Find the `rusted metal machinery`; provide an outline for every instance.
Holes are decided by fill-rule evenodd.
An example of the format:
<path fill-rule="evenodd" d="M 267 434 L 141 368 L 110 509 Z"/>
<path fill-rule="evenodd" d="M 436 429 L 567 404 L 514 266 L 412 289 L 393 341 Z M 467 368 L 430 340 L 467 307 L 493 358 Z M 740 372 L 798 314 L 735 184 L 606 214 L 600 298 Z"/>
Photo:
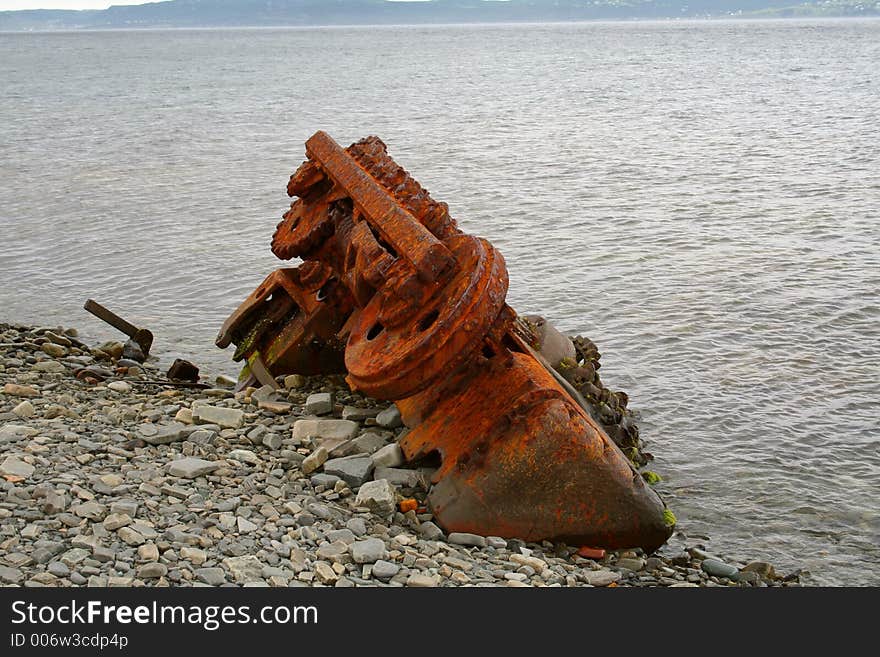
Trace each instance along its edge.
<path fill-rule="evenodd" d="M 289 180 L 288 193 L 297 197 L 275 232 L 271 251 L 281 259 L 301 258 L 303 265 L 273 272 L 225 323 L 216 342 L 221 348 L 236 343 L 235 360 L 247 360 L 239 386 L 260 382 L 272 386 L 280 374 L 346 373 L 350 387 L 374 398 L 396 401 L 409 432 L 400 441 L 409 461 L 439 454 L 441 464 L 434 475 L 428 501 L 436 520 L 447 530 L 535 540 L 552 539 L 598 547 L 660 547 L 671 533 L 661 500 L 590 413 L 576 384 L 589 365 L 570 341 L 537 318 L 520 318 L 505 302 L 509 279 L 502 254 L 486 240 L 459 232 L 445 204 L 437 202 L 388 156 L 384 142 L 372 136 L 344 149 L 321 131 L 306 141 L 306 160 Z"/>

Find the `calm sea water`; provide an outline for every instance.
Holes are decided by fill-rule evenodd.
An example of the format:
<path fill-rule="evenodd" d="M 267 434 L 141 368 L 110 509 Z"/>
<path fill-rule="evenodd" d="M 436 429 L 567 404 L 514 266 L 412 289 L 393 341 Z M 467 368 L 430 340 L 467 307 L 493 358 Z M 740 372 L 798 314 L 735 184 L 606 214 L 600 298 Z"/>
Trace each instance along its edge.
<path fill-rule="evenodd" d="M 185 355 L 213 373 L 236 373 L 229 354 L 212 346 L 222 320 L 278 263 L 268 250 L 273 229 L 288 204 L 284 188 L 311 133 L 323 128 L 344 145 L 370 133 L 383 137 L 394 157 L 454 212 L 464 230 L 490 238 L 506 255 L 511 281 L 509 301 L 520 312 L 541 312 L 565 331 L 587 335 L 601 347 L 605 382 L 630 394 L 666 497 L 689 541 L 735 558 L 769 560 L 784 572 L 805 567 L 813 584 L 880 585 L 880 117 L 880 21 L 645 23 L 211 31 L 162 31 L 0 35 L 0 320 L 78 326 L 92 342 L 116 335 L 80 308 L 90 296 L 157 334 L 154 351 L 166 361 Z"/>

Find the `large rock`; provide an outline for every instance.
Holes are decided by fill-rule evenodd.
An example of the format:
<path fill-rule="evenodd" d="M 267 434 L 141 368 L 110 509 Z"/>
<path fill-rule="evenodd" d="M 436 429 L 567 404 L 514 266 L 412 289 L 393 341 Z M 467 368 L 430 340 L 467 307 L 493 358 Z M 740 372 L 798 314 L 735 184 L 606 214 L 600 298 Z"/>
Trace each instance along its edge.
<path fill-rule="evenodd" d="M 384 479 L 364 483 L 358 492 L 356 500 L 356 506 L 369 508 L 370 510 L 379 515 L 386 516 L 394 512 L 396 505 L 396 492 L 393 486 Z"/>
<path fill-rule="evenodd" d="M 598 571 L 583 570 L 583 576 L 587 583 L 596 587 L 604 587 L 618 581 L 621 577 L 620 573 L 608 570 L 596 570 Z"/>
<path fill-rule="evenodd" d="M 244 418 L 244 414 L 243 410 L 224 407 L 212 406 L 205 404 L 194 405 L 192 409 L 193 421 L 197 424 L 215 424 L 225 428 L 239 429 L 243 424 Z"/>
<path fill-rule="evenodd" d="M 379 559 L 375 562 L 372 568 L 372 575 L 373 577 L 384 581 L 392 578 L 399 572 L 400 566 L 395 563 Z"/>
<path fill-rule="evenodd" d="M 716 559 L 705 559 L 701 564 L 701 569 L 708 574 L 713 576 L 720 577 L 735 578 L 739 571 L 740 570 L 736 567 Z"/>
<path fill-rule="evenodd" d="M 277 389 L 273 386 L 268 384 L 262 386 L 251 393 L 250 397 L 253 403 L 257 403 L 263 401 L 277 401 L 278 397 Z"/>
<path fill-rule="evenodd" d="M 107 508 L 105 505 L 92 501 L 86 501 L 71 508 L 71 510 L 76 516 L 96 522 L 103 520 L 107 514 Z"/>
<path fill-rule="evenodd" d="M 346 443 L 346 454 L 340 454 L 340 456 L 346 456 L 352 454 L 362 454 L 371 455 L 384 446 L 386 442 L 386 436 L 373 432 L 366 432 Z"/>
<path fill-rule="evenodd" d="M 155 425 L 147 424 L 139 426 L 139 433 L 142 439 L 147 443 L 153 445 L 159 445 L 168 444 L 184 440 L 187 436 L 196 429 L 192 426 L 179 422 L 172 422 L 166 425 Z"/>
<path fill-rule="evenodd" d="M 187 457 L 185 458 L 173 461 L 166 466 L 170 475 L 190 479 L 209 474 L 220 467 L 218 463 L 194 457 Z"/>
<path fill-rule="evenodd" d="M 395 405 L 393 405 L 377 414 L 376 421 L 378 425 L 387 428 L 396 428 L 403 425 L 399 410 Z"/>
<path fill-rule="evenodd" d="M 243 583 L 261 579 L 263 564 L 258 558 L 252 555 L 245 555 L 247 556 L 231 557 L 222 560 L 223 566 L 230 572 L 234 580 L 239 583 Z"/>
<path fill-rule="evenodd" d="M 314 440 L 323 444 L 327 441 L 333 441 L 337 444 L 350 440 L 356 436 L 360 427 L 358 423 L 348 420 L 324 419 L 305 419 L 294 422 L 292 435 L 293 441 L 300 444 L 310 440 Z M 331 450 L 336 445 L 327 447 Z"/>
<path fill-rule="evenodd" d="M 352 543 L 350 547 L 350 551 L 352 558 L 358 564 L 373 563 L 386 556 L 386 550 L 384 542 L 377 538 L 369 538 L 364 540 Z"/>
<path fill-rule="evenodd" d="M 0 466 L 0 474 L 13 477 L 21 477 L 25 479 L 33 475 L 35 471 L 35 467 L 21 460 L 14 456 L 8 456 Z"/>
<path fill-rule="evenodd" d="M 332 393 L 315 393 L 308 396 L 305 405 L 305 411 L 307 414 L 320 415 L 331 413 L 334 408 L 334 399 Z"/>
<path fill-rule="evenodd" d="M 405 460 L 400 446 L 396 443 L 393 443 L 380 448 L 370 456 L 376 468 L 382 467 L 395 468 L 404 464 Z"/>
<path fill-rule="evenodd" d="M 374 468 L 372 460 L 367 456 L 362 457 L 348 457 L 329 460 L 324 463 L 324 473 L 337 476 L 343 480 L 352 488 L 357 488 L 366 482 L 369 478 Z"/>

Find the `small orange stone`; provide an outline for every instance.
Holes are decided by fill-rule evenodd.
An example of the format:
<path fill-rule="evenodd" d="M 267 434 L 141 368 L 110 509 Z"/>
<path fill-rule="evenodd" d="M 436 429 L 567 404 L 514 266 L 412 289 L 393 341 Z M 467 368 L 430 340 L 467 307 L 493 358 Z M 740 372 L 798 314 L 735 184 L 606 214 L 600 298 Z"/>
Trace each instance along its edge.
<path fill-rule="evenodd" d="M 399 508 L 402 513 L 405 513 L 412 510 L 416 510 L 418 507 L 418 503 L 416 499 L 411 498 L 402 500 L 399 504 Z"/>
<path fill-rule="evenodd" d="M 579 549 L 577 553 L 580 557 L 591 559 L 600 559 L 604 558 L 605 554 L 605 550 L 600 548 L 592 548 L 584 546 Z"/>

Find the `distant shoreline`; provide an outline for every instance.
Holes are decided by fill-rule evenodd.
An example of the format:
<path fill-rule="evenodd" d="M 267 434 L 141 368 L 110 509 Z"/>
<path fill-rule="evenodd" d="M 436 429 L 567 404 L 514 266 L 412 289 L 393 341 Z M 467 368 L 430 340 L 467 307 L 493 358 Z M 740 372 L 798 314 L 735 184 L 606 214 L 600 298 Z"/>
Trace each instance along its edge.
<path fill-rule="evenodd" d="M 190 32 L 229 31 L 251 30 L 256 31 L 292 31 L 419 28 L 484 27 L 488 28 L 509 27 L 585 25 L 619 25 L 623 24 L 656 25 L 667 25 L 745 23 L 834 23 L 880 21 L 880 14 L 861 16 L 753 16 L 693 17 L 594 19 L 587 19 L 567 21 L 509 21 L 432 22 L 414 23 L 343 24 L 233 25 L 209 25 L 197 26 L 161 25 L 128 27 L 122 26 L 99 26 L 28 29 L 0 29 L 0 35 L 21 34 L 54 34 L 128 32 L 158 32 L 167 31 Z"/>

